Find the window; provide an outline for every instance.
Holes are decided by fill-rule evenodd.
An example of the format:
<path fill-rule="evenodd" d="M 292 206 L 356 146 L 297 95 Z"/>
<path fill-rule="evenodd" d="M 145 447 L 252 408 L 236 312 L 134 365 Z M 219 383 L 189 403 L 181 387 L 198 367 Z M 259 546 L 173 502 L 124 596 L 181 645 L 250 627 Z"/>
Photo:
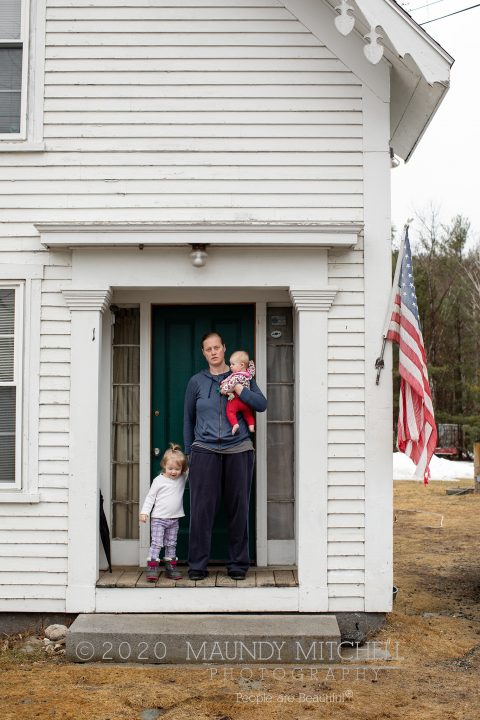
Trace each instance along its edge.
<path fill-rule="evenodd" d="M 23 35 L 25 25 L 22 21 L 22 10 L 23 0 L 1 0 L 0 7 L 0 134 L 19 134 L 22 130 L 22 93 L 24 58 L 25 43 Z"/>
<path fill-rule="evenodd" d="M 21 385 L 22 331 L 21 325 L 22 313 L 23 287 L 20 285 L 2 286 L 0 288 L 0 488 L 19 488 L 21 479 Z"/>
<path fill-rule="evenodd" d="M 294 403 L 293 320 L 292 307 L 267 307 L 267 391 L 268 401 L 267 440 L 267 534 L 268 540 L 288 540 L 294 538 L 294 507 L 295 503 L 294 482 Z"/>
<path fill-rule="evenodd" d="M 0 0 L 0 152 L 43 151 L 43 117 L 45 50 L 45 21 L 46 3 L 42 0 Z"/>
<path fill-rule="evenodd" d="M 140 308 L 116 308 L 113 335 L 112 370 L 112 506 L 112 538 L 125 540 L 138 539 L 139 533 L 139 427 L 140 413 L 139 409 L 140 393 Z"/>

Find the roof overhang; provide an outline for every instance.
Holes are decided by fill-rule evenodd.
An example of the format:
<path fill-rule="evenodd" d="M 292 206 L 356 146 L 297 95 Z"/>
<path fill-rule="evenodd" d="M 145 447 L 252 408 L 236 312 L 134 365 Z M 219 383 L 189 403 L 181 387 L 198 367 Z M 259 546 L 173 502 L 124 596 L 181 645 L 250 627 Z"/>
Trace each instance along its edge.
<path fill-rule="evenodd" d="M 329 44 L 324 22 L 315 27 L 314 13 L 324 13 L 324 7 L 328 7 L 331 25 L 343 36 L 352 35 L 352 39 L 363 46 L 363 66 L 358 53 L 356 57 L 355 67 L 349 67 L 361 80 L 368 83 L 364 66 L 365 60 L 374 65 L 388 63 L 390 72 L 390 143 L 396 155 L 408 161 L 425 130 L 441 103 L 449 87 L 450 71 L 454 59 L 393 0 L 285 0 L 285 5 L 320 39 Z"/>
<path fill-rule="evenodd" d="M 375 49 L 383 47 L 383 54 L 391 65 L 391 89 L 390 112 L 391 146 L 396 154 L 408 161 L 449 88 L 450 70 L 454 60 L 446 51 L 393 0 L 354 0 L 355 28 L 369 43 L 364 47 L 367 58 L 371 53 L 376 60 Z"/>

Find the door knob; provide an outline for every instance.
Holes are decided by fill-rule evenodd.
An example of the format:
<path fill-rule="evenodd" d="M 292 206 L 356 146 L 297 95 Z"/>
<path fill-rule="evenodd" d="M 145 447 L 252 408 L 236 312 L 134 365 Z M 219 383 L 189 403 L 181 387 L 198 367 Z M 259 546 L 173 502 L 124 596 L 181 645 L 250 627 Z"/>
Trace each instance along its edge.
<path fill-rule="evenodd" d="M 160 448 L 156 447 L 155 449 L 154 447 L 153 453 L 155 457 L 158 457 L 160 454 L 161 453 Z"/>

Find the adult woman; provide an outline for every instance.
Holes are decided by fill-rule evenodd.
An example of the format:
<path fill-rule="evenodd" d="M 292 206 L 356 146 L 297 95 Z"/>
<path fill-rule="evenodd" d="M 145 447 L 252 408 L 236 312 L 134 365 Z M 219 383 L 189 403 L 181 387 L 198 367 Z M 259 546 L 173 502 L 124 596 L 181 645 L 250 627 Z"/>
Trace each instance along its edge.
<path fill-rule="evenodd" d="M 250 563 L 248 548 L 248 512 L 254 460 L 254 451 L 245 420 L 239 416 L 239 429 L 233 436 L 226 415 L 226 397 L 220 394 L 220 383 L 231 372 L 225 361 L 226 346 L 218 332 L 210 332 L 203 336 L 201 343 L 202 352 L 208 364 L 208 368 L 191 377 L 185 395 L 184 422 L 184 437 L 185 453 L 190 456 L 189 486 L 190 492 L 189 578 L 193 580 L 201 580 L 208 576 L 207 567 L 209 558 L 212 532 L 222 493 L 228 521 L 229 553 L 227 568 L 229 576 L 237 580 L 244 579 Z M 249 389 L 237 384 L 234 389 L 236 394 L 255 411 L 264 412 L 268 403 L 253 379 Z"/>

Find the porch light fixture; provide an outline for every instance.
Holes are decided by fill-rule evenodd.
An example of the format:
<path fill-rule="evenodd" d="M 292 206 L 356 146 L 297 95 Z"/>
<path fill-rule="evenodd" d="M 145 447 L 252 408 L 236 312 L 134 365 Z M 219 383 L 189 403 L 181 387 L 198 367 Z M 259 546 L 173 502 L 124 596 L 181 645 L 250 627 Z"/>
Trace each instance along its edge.
<path fill-rule="evenodd" d="M 400 160 L 395 155 L 394 151 L 392 147 L 390 147 L 390 158 L 391 168 L 393 169 L 399 166 L 400 164 Z"/>
<path fill-rule="evenodd" d="M 206 244 L 191 244 L 192 250 L 190 253 L 190 258 L 193 266 L 198 268 L 205 266 L 208 255 L 206 251 Z"/>

